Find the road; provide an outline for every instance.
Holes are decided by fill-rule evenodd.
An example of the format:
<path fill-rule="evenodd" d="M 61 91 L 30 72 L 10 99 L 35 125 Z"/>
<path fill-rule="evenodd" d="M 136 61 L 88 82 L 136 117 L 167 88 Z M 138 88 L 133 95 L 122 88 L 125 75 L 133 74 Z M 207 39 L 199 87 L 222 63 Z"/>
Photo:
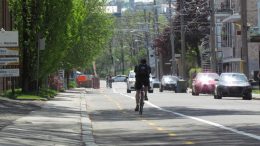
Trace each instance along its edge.
<path fill-rule="evenodd" d="M 154 93 L 148 94 L 149 101 L 145 103 L 143 116 L 138 115 L 134 110 L 135 104 L 134 96 L 135 92 L 130 93 L 126 93 L 126 83 L 113 83 L 113 89 L 105 88 L 104 82 L 101 82 L 101 89 L 88 91 L 86 95 L 87 104 L 87 108 L 92 124 L 94 138 L 97 144 L 101 146 L 114 145 L 134 146 L 149 145 L 169 145 L 173 146 L 181 145 L 216 146 L 225 145 L 233 146 L 244 145 L 248 146 L 255 145 L 260 145 L 260 99 L 255 99 L 250 101 L 239 98 L 224 98 L 220 100 L 214 99 L 212 95 L 207 95 L 193 96 L 187 93 L 176 93 L 169 91 L 160 92 L 156 88 Z"/>

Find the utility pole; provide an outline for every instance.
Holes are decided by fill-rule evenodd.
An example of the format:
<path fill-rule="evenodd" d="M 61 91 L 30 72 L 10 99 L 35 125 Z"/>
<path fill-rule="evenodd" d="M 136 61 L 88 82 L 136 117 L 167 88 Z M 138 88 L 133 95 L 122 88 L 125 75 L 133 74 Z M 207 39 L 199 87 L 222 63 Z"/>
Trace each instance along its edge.
<path fill-rule="evenodd" d="M 169 0 L 169 16 L 170 30 L 170 38 L 171 42 L 172 56 L 172 75 L 177 75 L 176 72 L 176 66 L 175 55 L 174 40 L 173 30 L 172 19 L 172 13 L 171 0 Z"/>
<path fill-rule="evenodd" d="M 181 13 L 180 17 L 181 15 L 181 65 L 182 63 L 181 68 L 181 75 L 183 79 L 186 79 L 186 64 L 185 59 L 186 55 L 185 40 L 185 35 L 184 20 L 184 10 L 183 12 L 184 8 L 183 10 L 184 6 L 183 1 L 181 0 L 180 3 Z"/>
<path fill-rule="evenodd" d="M 161 61 L 162 63 L 162 57 L 160 52 L 159 54 L 159 58 L 157 55 L 155 61 L 156 73 L 156 77 L 160 79 L 161 78 L 162 70 L 162 65 Z M 154 0 L 154 14 L 155 12 L 154 21 L 154 28 L 156 36 L 155 36 L 156 38 L 159 34 L 158 19 L 158 12 L 156 6 L 157 8 L 156 1 L 157 0 Z"/>
<path fill-rule="evenodd" d="M 146 44 L 145 44 L 147 56 L 147 62 L 150 66 L 149 62 L 150 64 L 149 57 L 149 34 L 148 36 L 149 30 L 149 26 L 147 22 L 147 15 L 146 8 L 144 8 L 144 13 L 145 27 L 145 34 Z"/>
<path fill-rule="evenodd" d="M 248 59 L 248 49 L 247 32 L 247 1 L 245 0 L 240 0 L 241 6 L 241 24 L 242 28 L 241 26 L 242 43 L 242 48 L 241 53 L 242 51 L 241 57 L 244 64 L 243 65 L 243 71 L 246 76 L 249 77 Z"/>
<path fill-rule="evenodd" d="M 210 19 L 211 17 L 210 26 L 210 38 L 211 54 L 211 70 L 212 72 L 216 72 L 216 52 L 215 47 L 216 49 L 215 40 L 215 15 L 214 4 L 214 0 L 210 0 L 210 13 L 211 11 L 210 15 L 211 13 Z"/>

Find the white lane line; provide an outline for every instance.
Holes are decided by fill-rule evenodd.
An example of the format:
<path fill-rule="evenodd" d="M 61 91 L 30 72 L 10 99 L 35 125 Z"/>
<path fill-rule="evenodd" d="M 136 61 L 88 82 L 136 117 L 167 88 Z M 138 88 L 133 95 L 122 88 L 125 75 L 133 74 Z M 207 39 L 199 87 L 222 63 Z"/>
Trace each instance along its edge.
<path fill-rule="evenodd" d="M 153 107 L 159 110 L 174 114 L 175 115 L 176 115 L 186 118 L 195 120 L 210 125 L 217 127 L 221 129 L 223 129 L 236 133 L 240 135 L 249 136 L 247 137 L 253 138 L 257 140 L 260 140 L 260 136 L 253 134 L 242 131 L 228 127 L 225 126 L 217 123 L 206 120 L 191 116 L 186 115 L 176 112 L 175 112 L 168 110 L 165 109 L 160 107 L 153 104 L 148 101 L 145 101 L 145 103 L 146 103 L 152 107 Z M 119 93 L 122 95 L 128 97 L 132 99 L 134 99 L 136 98 L 122 93 Z"/>

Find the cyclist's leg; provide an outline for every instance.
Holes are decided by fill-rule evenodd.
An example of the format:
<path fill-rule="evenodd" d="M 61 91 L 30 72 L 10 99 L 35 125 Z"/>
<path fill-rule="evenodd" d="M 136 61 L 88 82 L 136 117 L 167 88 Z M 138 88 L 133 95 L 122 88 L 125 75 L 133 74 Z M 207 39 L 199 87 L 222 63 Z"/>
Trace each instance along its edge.
<path fill-rule="evenodd" d="M 142 84 L 141 83 L 137 81 L 135 85 L 136 93 L 135 97 L 136 99 L 136 106 L 135 111 L 138 111 L 139 107 L 139 101 L 141 92 L 141 88 Z"/>
<path fill-rule="evenodd" d="M 144 85 L 145 89 L 144 87 L 145 93 L 145 100 L 148 100 L 147 93 L 149 88 L 149 84 L 150 84 L 149 80 L 147 81 L 145 81 Z"/>
<path fill-rule="evenodd" d="M 140 96 L 141 92 L 141 90 L 136 90 L 136 96 L 135 94 L 136 101 L 136 105 L 140 104 L 139 103 Z"/>

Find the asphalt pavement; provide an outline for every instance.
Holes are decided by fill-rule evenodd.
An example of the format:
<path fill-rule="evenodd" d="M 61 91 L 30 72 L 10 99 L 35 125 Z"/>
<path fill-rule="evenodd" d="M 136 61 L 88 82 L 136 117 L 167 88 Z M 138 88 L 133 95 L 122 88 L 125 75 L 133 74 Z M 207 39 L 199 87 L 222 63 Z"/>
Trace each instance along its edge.
<path fill-rule="evenodd" d="M 79 89 L 69 90 L 64 93 L 60 93 L 53 99 L 44 103 L 36 105 L 26 105 L 16 102 L 16 108 L 10 109 L 14 111 L 20 108 L 20 109 L 29 108 L 21 114 L 15 118 L 8 120 L 0 118 L 0 121 L 4 121 L 1 123 L 5 123 L 0 130 L 0 145 L 3 146 L 45 146 L 55 146 L 59 145 L 68 146 L 94 146 L 96 145 L 93 138 L 92 131 L 91 122 L 88 116 L 86 109 L 86 102 L 85 98 L 86 94 L 84 87 Z M 6 113 L 10 113 L 10 111 L 6 111 Z M 8 117 L 12 117 L 11 113 Z M 2 113 L 0 117 L 4 116 Z M 9 105 L 12 106 L 11 102 Z"/>
<path fill-rule="evenodd" d="M 44 102 L 22 101 L 16 101 L 0 98 L 0 111 L 1 109 L 0 118 L 0 145 L 7 146 L 36 146 L 45 145 L 52 146 L 56 145 L 73 146 L 96 146 L 95 141 L 93 137 L 92 130 L 92 125 L 88 115 L 87 108 L 87 104 L 85 99 L 90 93 L 86 92 L 87 90 L 91 90 L 93 89 L 77 88 L 79 89 L 68 90 L 64 93 L 60 93 L 53 99 L 49 101 Z M 260 94 L 253 94 L 253 100 L 260 100 Z"/>

